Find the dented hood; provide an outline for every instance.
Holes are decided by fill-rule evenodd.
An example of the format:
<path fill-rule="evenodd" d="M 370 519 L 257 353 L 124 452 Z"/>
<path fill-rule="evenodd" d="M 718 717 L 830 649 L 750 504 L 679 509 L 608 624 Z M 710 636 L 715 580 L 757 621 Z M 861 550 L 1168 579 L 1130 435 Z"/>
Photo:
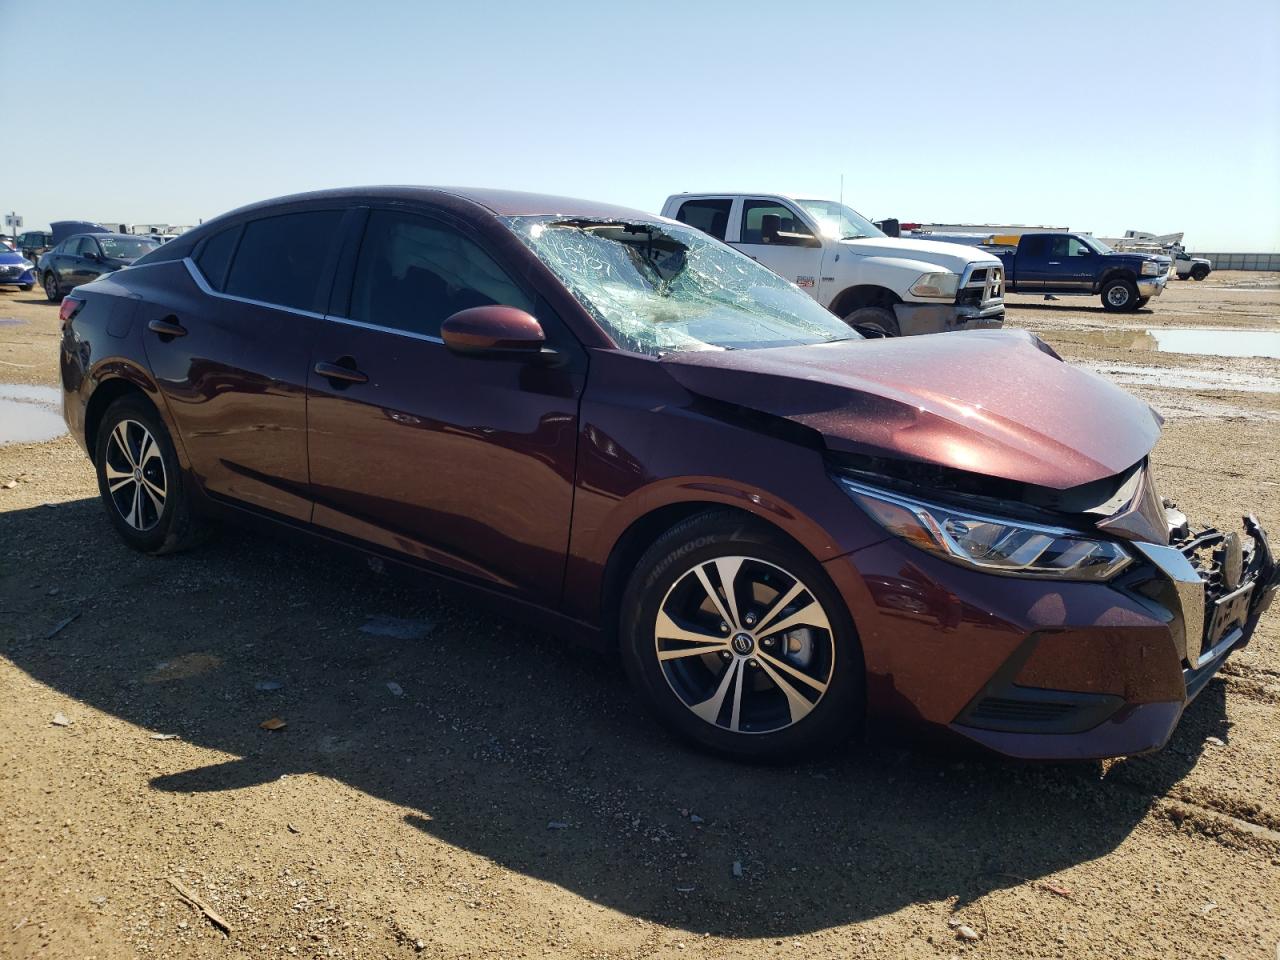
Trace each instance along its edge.
<path fill-rule="evenodd" d="M 1159 435 L 1161 421 L 1150 407 L 1104 379 L 1059 360 L 1042 341 L 1025 331 L 991 329 L 906 338 L 843 341 L 823 345 L 675 354 L 661 361 L 676 381 L 692 393 L 798 423 L 817 431 L 831 450 L 917 461 L 1062 490 L 1117 474 L 1146 457 Z"/>

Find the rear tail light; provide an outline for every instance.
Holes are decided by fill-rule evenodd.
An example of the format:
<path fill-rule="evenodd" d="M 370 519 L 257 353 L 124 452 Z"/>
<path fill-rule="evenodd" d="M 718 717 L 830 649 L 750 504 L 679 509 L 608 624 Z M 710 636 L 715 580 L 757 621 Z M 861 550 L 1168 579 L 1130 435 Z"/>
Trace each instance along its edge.
<path fill-rule="evenodd" d="M 84 300 L 68 296 L 63 299 L 59 314 L 60 319 L 64 328 L 80 311 L 85 304 Z"/>

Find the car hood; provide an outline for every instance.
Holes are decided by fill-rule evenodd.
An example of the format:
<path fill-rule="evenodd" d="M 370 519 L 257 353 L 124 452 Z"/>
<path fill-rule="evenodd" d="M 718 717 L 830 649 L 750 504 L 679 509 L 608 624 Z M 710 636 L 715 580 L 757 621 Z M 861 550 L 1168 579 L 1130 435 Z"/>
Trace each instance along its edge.
<path fill-rule="evenodd" d="M 26 258 L 19 252 L 4 250 L 0 250 L 0 264 L 14 264 L 23 262 Z"/>
<path fill-rule="evenodd" d="M 860 256 L 888 257 L 933 263 L 959 273 L 972 263 L 989 263 L 998 265 L 1001 261 L 988 251 L 962 244 L 902 238 L 876 237 L 841 241 L 841 248 Z"/>
<path fill-rule="evenodd" d="M 1160 433 L 1160 420 L 1151 407 L 1102 378 L 1061 361 L 1043 341 L 1026 331 L 989 329 L 905 338 L 843 341 L 812 346 L 674 354 L 661 361 L 674 379 L 689 392 L 761 414 L 784 418 L 816 431 L 830 450 L 917 461 L 1054 489 L 1065 489 L 1119 474 L 1148 455 Z"/>

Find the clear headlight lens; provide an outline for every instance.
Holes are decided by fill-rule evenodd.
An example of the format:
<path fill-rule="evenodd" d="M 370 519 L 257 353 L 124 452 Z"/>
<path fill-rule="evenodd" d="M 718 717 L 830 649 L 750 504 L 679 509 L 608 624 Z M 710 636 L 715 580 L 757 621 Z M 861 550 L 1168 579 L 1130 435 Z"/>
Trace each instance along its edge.
<path fill-rule="evenodd" d="M 1160 276 L 1164 271 L 1161 264 L 1157 261 L 1143 261 L 1141 268 L 1141 273 L 1145 276 Z"/>
<path fill-rule="evenodd" d="M 936 272 L 921 275 L 909 290 L 915 296 L 929 298 L 954 298 L 958 289 L 959 275 L 949 272 Z"/>
<path fill-rule="evenodd" d="M 1032 577 L 1098 581 L 1107 580 L 1131 563 L 1131 557 L 1118 542 L 1095 539 L 1075 531 L 1033 524 L 1018 520 L 981 516 L 869 487 L 845 478 L 836 480 L 862 508 L 886 530 L 928 552 L 982 571 Z"/>

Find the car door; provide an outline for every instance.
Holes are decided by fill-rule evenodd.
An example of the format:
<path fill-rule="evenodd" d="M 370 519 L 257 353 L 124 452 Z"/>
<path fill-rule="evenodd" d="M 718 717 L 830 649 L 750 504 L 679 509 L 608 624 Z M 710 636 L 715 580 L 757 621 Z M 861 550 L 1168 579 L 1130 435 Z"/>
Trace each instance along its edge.
<path fill-rule="evenodd" d="M 779 200 L 763 198 L 744 198 L 742 202 L 738 238 L 730 241 L 732 246 L 761 263 L 785 279 L 796 284 L 816 298 L 822 273 L 823 245 L 805 217 L 794 207 Z"/>
<path fill-rule="evenodd" d="M 466 578 L 544 603 L 558 602 L 567 550 L 573 493 L 578 407 L 585 371 L 585 355 L 553 314 L 516 277 L 520 271 L 500 262 L 464 223 L 428 211 L 374 205 L 343 261 L 350 260 L 350 284 L 339 281 L 332 313 L 317 327 L 308 382 L 309 463 L 317 526 L 421 560 Z M 449 351 L 440 338 L 441 322 L 458 310 L 488 304 L 513 306 L 536 314 L 559 356 L 558 362 L 461 356 Z"/>
<path fill-rule="evenodd" d="M 329 293 L 344 207 L 320 207 L 280 210 L 229 226 L 204 240 L 193 250 L 193 259 L 158 265 L 154 271 L 165 275 L 164 283 L 148 284 L 152 270 L 140 270 L 133 285 L 144 290 L 139 316 L 150 366 L 178 430 L 197 482 L 211 496 L 302 522 L 310 521 L 312 509 L 307 468 L 306 389 L 310 336 Z"/>
<path fill-rule="evenodd" d="M 96 275 L 89 272 L 91 262 L 87 257 L 97 246 L 90 236 L 82 235 L 68 241 L 64 248 L 66 253 L 58 258 L 57 267 L 63 291 L 93 279 Z"/>
<path fill-rule="evenodd" d="M 1052 259 L 1049 255 L 1052 236 L 1045 234 L 1028 234 L 1020 238 L 1015 258 L 1014 282 L 1018 292 L 1033 292 L 1046 290 L 1046 279 L 1051 277 L 1054 283 L 1058 280 L 1056 273 L 1051 273 L 1055 268 L 1048 263 Z"/>
<path fill-rule="evenodd" d="M 98 239 L 92 236 L 83 236 L 79 250 L 79 261 L 76 267 L 76 274 L 73 280 L 76 285 L 87 283 L 97 279 L 111 271 L 106 262 L 106 254 Z"/>
<path fill-rule="evenodd" d="M 1059 262 L 1058 269 L 1062 271 L 1063 280 L 1082 292 L 1088 292 L 1093 289 L 1097 264 L 1096 254 L 1084 241 L 1074 236 L 1054 237 L 1052 252 L 1052 259 Z"/>

